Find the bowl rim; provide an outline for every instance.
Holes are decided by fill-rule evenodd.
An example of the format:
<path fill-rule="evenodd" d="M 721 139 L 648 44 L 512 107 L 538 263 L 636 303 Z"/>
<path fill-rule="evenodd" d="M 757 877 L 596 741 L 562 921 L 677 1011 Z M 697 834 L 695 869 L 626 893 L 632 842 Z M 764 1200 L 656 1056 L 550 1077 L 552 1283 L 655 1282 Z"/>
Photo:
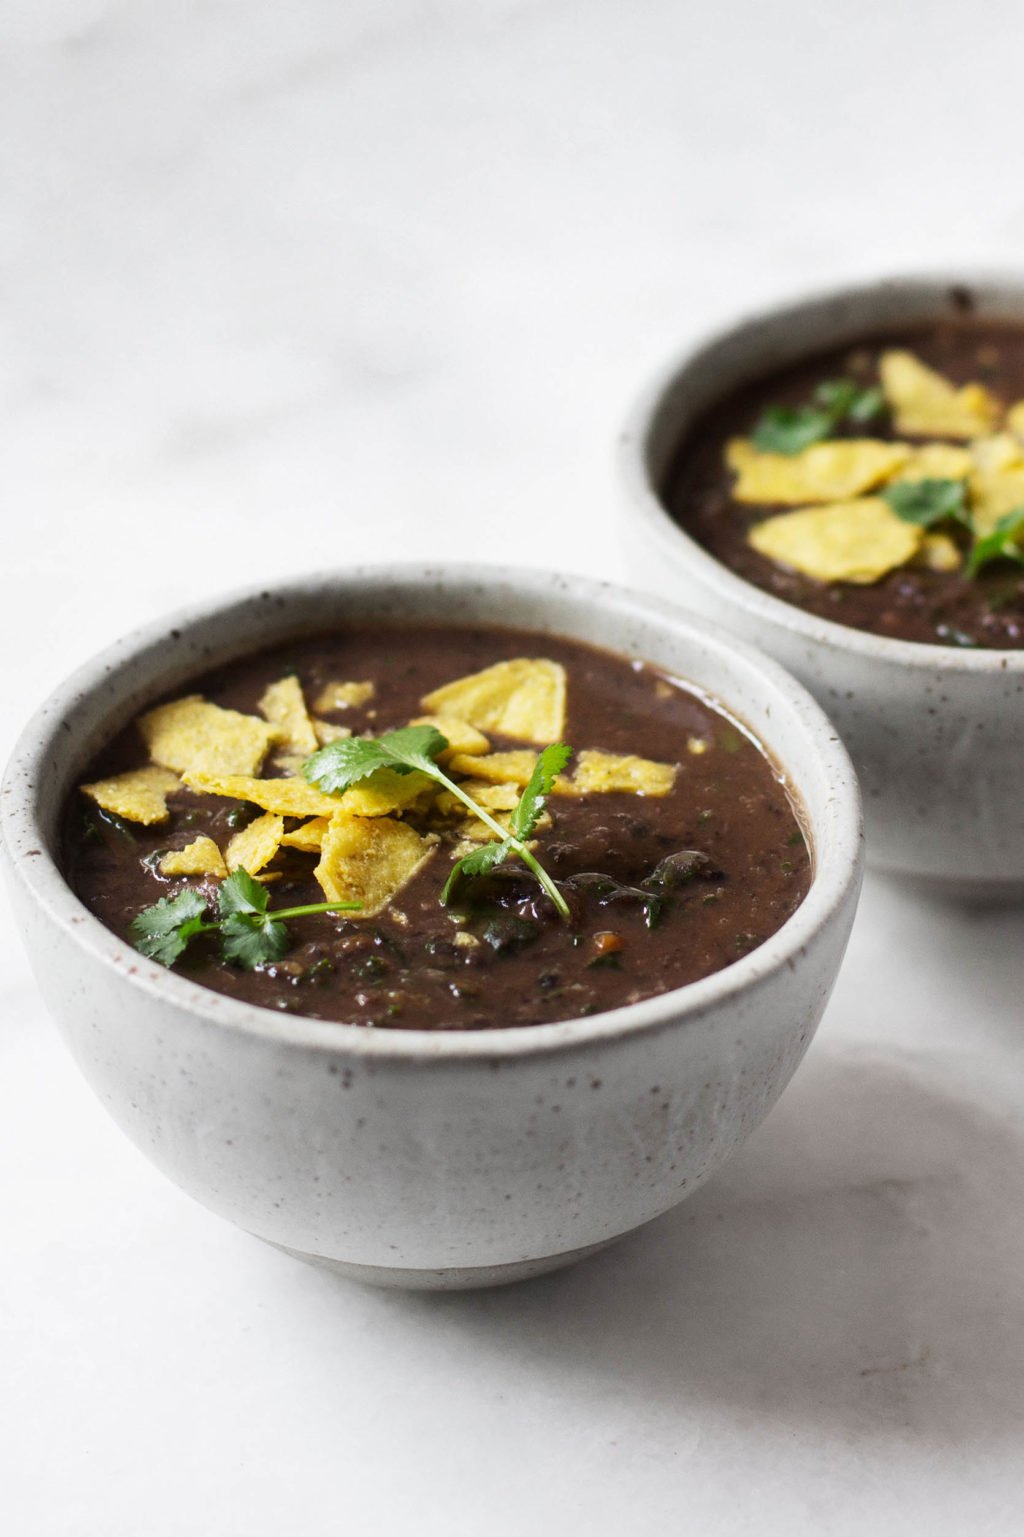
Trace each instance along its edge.
<path fill-rule="evenodd" d="M 0 848 L 20 886 L 69 941 L 120 983 L 201 1019 L 206 1024 L 326 1053 L 418 1063 L 493 1063 L 498 1058 L 531 1057 L 668 1028 L 709 1014 L 736 995 L 758 987 L 797 962 L 801 953 L 858 891 L 863 870 L 863 828 L 859 787 L 852 763 L 834 727 L 807 691 L 780 665 L 717 626 L 650 595 L 583 576 L 504 566 L 388 563 L 309 573 L 222 592 L 135 628 L 87 660 L 55 688 L 22 729 L 8 763 L 0 796 Z M 100 921 L 75 895 L 47 848 L 35 805 L 41 770 L 70 710 L 153 644 L 253 601 L 296 599 L 313 584 L 337 584 L 339 590 L 435 586 L 440 580 L 479 587 L 497 584 L 522 597 L 556 599 L 561 594 L 649 622 L 659 621 L 737 660 L 785 697 L 800 729 L 810 738 L 832 791 L 817 824 L 808 813 L 815 856 L 826 825 L 832 850 L 827 864 L 816 859 L 812 883 L 801 905 L 764 944 L 706 978 L 638 1002 L 579 1019 L 481 1030 L 370 1029 L 277 1010 L 231 998 L 145 958 Z M 553 618 L 552 633 L 573 635 L 571 618 L 564 632 Z M 286 624 L 267 643 L 287 633 Z"/>
<path fill-rule="evenodd" d="M 961 648 L 881 636 L 813 614 L 767 592 L 737 574 L 702 547 L 669 513 L 649 469 L 649 447 L 671 394 L 688 375 L 698 377 L 707 357 L 723 346 L 751 338 L 766 324 L 779 325 L 798 317 L 804 319 L 850 300 L 867 300 L 903 290 L 947 296 L 956 289 L 989 289 L 1017 298 L 1024 326 L 1024 274 L 984 268 L 953 272 L 939 270 L 881 274 L 833 286 L 797 289 L 704 332 L 673 352 L 648 378 L 628 409 L 616 448 L 618 477 L 630 507 L 666 556 L 689 564 L 708 587 L 747 610 L 754 618 L 830 650 L 851 652 L 867 660 L 923 671 L 966 674 L 1024 672 L 1024 648 Z M 794 357 L 815 351 L 813 342 Z"/>

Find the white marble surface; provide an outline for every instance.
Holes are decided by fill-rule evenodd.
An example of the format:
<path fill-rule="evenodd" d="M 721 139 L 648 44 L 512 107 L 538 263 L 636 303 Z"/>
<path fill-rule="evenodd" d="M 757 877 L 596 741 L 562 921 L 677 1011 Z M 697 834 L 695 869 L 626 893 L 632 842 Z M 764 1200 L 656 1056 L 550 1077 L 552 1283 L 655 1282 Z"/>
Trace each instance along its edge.
<path fill-rule="evenodd" d="M 1019 162 L 1021 15 L 1017 0 L 828 6 L 806 1 L 289 0 L 7 0 L 0 18 L 0 510 L 3 527 L 1 754 L 34 704 L 86 651 L 185 598 L 277 571 L 401 554 L 522 560 L 615 575 L 611 442 L 624 405 L 648 368 L 688 334 L 776 290 L 894 266 L 1019 262 L 1024 226 Z M 694 1201 L 585 1267 L 502 1293 L 422 1299 L 367 1292 L 301 1267 L 218 1222 L 161 1180 L 103 1117 L 46 1020 L 5 914 L 0 932 L 0 1522 L 21 1537 L 322 1534 L 745 1533 L 1016 1533 L 1024 1433 L 1022 914 L 943 909 L 869 881 L 846 967 L 812 1053 L 765 1128 Z"/>

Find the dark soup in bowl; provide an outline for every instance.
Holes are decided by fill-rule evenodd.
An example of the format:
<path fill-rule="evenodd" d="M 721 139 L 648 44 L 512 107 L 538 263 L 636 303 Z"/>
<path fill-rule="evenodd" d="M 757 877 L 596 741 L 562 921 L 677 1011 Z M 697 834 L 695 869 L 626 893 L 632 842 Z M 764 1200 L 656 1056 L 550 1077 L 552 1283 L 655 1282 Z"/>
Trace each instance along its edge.
<path fill-rule="evenodd" d="M 62 860 L 69 882 L 91 911 L 145 954 L 233 998 L 316 1018 L 384 1028 L 481 1029 L 564 1020 L 615 1008 L 685 985 L 727 966 L 776 932 L 807 894 L 811 858 L 784 774 L 740 722 L 695 688 L 645 663 L 564 639 L 508 629 L 422 626 L 354 629 L 291 642 L 224 666 L 147 710 L 94 760 L 66 810 Z"/>
<path fill-rule="evenodd" d="M 824 353 L 749 384 L 717 404 L 690 432 L 668 473 L 663 497 L 677 522 L 723 564 L 761 589 L 822 617 L 890 638 L 944 645 L 1014 649 L 1024 647 L 1024 328 L 963 317 L 900 334 L 888 334 Z"/>

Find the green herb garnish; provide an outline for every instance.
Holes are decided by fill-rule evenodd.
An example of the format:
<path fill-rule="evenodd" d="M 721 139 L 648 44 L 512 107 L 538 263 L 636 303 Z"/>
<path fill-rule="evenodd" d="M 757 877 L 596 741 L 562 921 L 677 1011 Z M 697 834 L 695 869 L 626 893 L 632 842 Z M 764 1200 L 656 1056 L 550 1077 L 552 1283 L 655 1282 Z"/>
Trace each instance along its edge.
<path fill-rule="evenodd" d="M 352 737 L 329 743 L 304 762 L 302 770 L 306 780 L 327 793 L 340 793 L 386 766 L 401 775 L 418 770 L 449 790 L 480 820 L 497 835 L 498 843 L 483 845 L 456 863 L 440 897 L 446 906 L 456 885 L 463 877 L 483 874 L 514 854 L 528 866 L 563 918 L 569 919 L 569 908 L 557 886 L 524 842 L 535 829 L 551 787 L 573 751 L 563 743 L 553 744 L 542 751 L 511 818 L 508 831 L 441 769 L 436 760 L 449 742 L 433 725 L 400 728 L 376 738 Z"/>
<path fill-rule="evenodd" d="M 281 958 L 288 949 L 289 938 L 286 921 L 318 913 L 358 910 L 358 904 L 330 902 L 269 911 L 267 890 L 241 867 L 221 883 L 217 897 L 218 919 L 208 919 L 209 901 L 200 891 L 190 887 L 172 898 L 164 898 L 138 914 L 130 924 L 134 946 L 145 955 L 170 968 L 180 957 L 195 936 L 219 932 L 223 959 L 248 970 Z"/>
<path fill-rule="evenodd" d="M 927 478 L 916 481 L 896 482 L 883 489 L 880 494 L 889 506 L 902 520 L 927 528 L 950 518 L 970 527 L 964 484 L 962 480 L 936 478 Z"/>
<path fill-rule="evenodd" d="M 1002 516 L 990 533 L 976 538 L 967 560 L 964 575 L 973 579 L 984 566 L 997 559 L 1008 559 L 1024 565 L 1024 507 L 1020 507 Z"/>
<path fill-rule="evenodd" d="M 845 421 L 859 425 L 875 420 L 885 409 L 884 395 L 878 387 L 861 387 L 853 380 L 824 381 L 815 391 L 812 405 L 796 407 L 772 406 L 764 411 L 752 434 L 752 442 L 759 450 L 791 456 L 828 437 Z"/>

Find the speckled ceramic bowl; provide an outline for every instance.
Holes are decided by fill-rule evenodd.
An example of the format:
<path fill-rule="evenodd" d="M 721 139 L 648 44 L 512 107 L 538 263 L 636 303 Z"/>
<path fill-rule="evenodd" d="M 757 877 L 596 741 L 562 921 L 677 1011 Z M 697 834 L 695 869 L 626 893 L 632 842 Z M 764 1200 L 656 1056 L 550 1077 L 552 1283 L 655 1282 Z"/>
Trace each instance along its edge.
<path fill-rule="evenodd" d="M 731 572 L 682 531 L 662 503 L 662 484 L 679 446 L 699 416 L 738 387 L 821 351 L 894 329 L 941 320 L 970 308 L 980 317 L 1024 323 L 1024 280 L 957 276 L 881 281 L 815 297 L 747 319 L 687 350 L 661 373 L 633 410 L 621 441 L 626 569 L 632 579 L 713 619 L 783 663 L 811 691 L 834 720 L 851 754 L 864 791 L 869 863 L 956 895 L 997 899 L 1024 896 L 1024 800 L 1019 787 L 1024 742 L 1024 651 L 964 650 L 884 638 L 822 619 L 763 591 Z"/>
<path fill-rule="evenodd" d="M 123 1130 L 158 1167 L 210 1208 L 291 1253 L 385 1285 L 453 1287 L 517 1279 L 576 1259 L 666 1210 L 691 1192 L 760 1121 L 789 1080 L 819 1020 L 845 949 L 861 878 L 859 796 L 847 755 L 815 703 L 777 665 L 659 602 L 606 586 L 538 573 L 388 569 L 314 578 L 235 596 L 171 617 L 125 639 L 91 662 L 51 697 L 23 734 L 4 780 L 0 825 L 24 935 L 42 991 L 86 1077 Z M 59 808 L 96 748 L 152 699 L 206 669 L 252 649 L 361 618 L 491 622 L 497 614 L 507 623 L 567 635 L 651 660 L 693 681 L 747 722 L 786 770 L 805 812 L 815 858 L 813 883 L 803 905 L 767 943 L 711 978 L 636 1005 L 572 1022 L 484 1033 L 383 1032 L 311 1020 L 243 1004 L 148 962 L 96 920 L 70 892 L 55 861 Z"/>

